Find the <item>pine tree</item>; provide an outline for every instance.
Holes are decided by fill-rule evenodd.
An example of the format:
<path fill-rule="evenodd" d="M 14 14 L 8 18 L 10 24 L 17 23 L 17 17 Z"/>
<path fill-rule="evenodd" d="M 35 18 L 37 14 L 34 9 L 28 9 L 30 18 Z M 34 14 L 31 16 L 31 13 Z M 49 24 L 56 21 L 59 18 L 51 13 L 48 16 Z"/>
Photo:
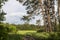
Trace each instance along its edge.
<path fill-rule="evenodd" d="M 24 1 L 24 4 L 23 5 L 27 6 L 26 11 L 27 9 L 27 15 L 28 13 L 32 20 L 33 17 L 31 16 L 37 15 L 38 13 L 38 15 L 42 13 L 44 22 L 44 24 L 46 28 L 45 27 L 46 32 L 51 32 L 55 30 L 54 27 L 55 29 L 55 10 L 54 12 L 55 8 L 54 6 L 55 4 L 55 0 L 25 0 L 27 1 L 22 0 Z M 21 0 L 21 2 L 22 2 L 22 1 Z M 41 9 L 42 9 L 42 10 L 41 11 Z"/>

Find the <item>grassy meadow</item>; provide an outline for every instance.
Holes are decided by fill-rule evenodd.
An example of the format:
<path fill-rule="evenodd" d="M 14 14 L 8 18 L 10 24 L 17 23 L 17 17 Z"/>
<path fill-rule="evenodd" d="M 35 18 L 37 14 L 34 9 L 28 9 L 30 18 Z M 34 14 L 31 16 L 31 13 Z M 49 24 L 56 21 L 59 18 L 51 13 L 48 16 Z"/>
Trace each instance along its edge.
<path fill-rule="evenodd" d="M 21 30 L 17 31 L 17 34 L 23 35 L 29 33 L 36 33 L 36 31 L 32 30 Z"/>

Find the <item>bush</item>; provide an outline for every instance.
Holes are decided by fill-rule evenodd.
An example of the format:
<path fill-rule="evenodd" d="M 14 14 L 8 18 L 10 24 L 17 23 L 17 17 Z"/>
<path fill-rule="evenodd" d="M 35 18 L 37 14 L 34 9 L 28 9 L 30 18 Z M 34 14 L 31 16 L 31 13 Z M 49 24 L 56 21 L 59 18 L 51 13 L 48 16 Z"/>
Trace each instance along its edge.
<path fill-rule="evenodd" d="M 6 27 L 2 24 L 0 24 L 0 40 L 7 40 L 8 32 L 7 27 Z"/>
<path fill-rule="evenodd" d="M 9 32 L 15 33 L 16 31 L 16 27 L 12 25 L 9 25 L 8 30 L 9 28 Z"/>
<path fill-rule="evenodd" d="M 44 32 L 44 30 L 42 29 L 38 30 L 36 31 L 38 32 Z"/>
<path fill-rule="evenodd" d="M 54 32 L 48 33 L 43 32 L 41 33 L 32 33 L 27 35 L 31 35 L 35 40 L 60 40 L 60 33 L 55 32 L 54 34 Z"/>

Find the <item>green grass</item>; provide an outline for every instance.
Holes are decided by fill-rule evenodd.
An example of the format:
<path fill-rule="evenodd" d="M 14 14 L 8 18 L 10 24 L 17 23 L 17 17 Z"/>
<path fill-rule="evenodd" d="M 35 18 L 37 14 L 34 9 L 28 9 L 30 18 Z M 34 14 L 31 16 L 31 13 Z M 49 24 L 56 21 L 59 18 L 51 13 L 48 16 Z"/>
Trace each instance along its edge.
<path fill-rule="evenodd" d="M 36 33 L 36 31 L 30 30 L 21 30 L 17 31 L 17 34 L 24 35 L 28 33 Z"/>

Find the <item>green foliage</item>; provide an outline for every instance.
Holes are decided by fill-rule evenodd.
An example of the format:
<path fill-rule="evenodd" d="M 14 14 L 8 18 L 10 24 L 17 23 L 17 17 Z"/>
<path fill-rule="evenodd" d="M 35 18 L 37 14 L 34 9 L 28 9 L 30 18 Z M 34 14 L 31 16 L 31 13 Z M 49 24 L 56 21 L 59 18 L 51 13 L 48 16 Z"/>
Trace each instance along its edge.
<path fill-rule="evenodd" d="M 12 32 L 15 33 L 16 31 L 16 26 L 15 25 L 6 23 L 7 24 L 3 24 L 8 28 L 8 32 Z"/>
<path fill-rule="evenodd" d="M 7 40 L 8 32 L 7 26 L 6 28 L 3 24 L 0 24 L 0 40 Z"/>
<path fill-rule="evenodd" d="M 56 33 L 52 32 L 51 33 L 41 32 L 43 33 L 38 33 L 26 34 L 31 36 L 36 40 L 60 40 L 60 33 L 54 32 Z"/>
<path fill-rule="evenodd" d="M 22 40 L 26 37 L 31 37 L 36 40 L 60 40 L 60 33 L 54 32 L 56 33 L 52 32 L 50 33 L 44 32 L 40 33 L 28 33 L 23 35 L 17 34 L 9 34 L 9 38 L 8 36 L 9 40 Z"/>
<path fill-rule="evenodd" d="M 7 14 L 2 11 L 0 14 L 0 21 L 4 21 L 5 19 L 6 18 L 3 16 Z"/>
<path fill-rule="evenodd" d="M 7 32 L 8 28 L 4 26 L 1 22 L 4 21 L 4 15 L 6 15 L 6 13 L 4 13 L 3 9 L 2 11 L 2 7 L 5 2 L 6 1 L 8 0 L 0 0 L 0 40 L 7 40 L 8 30 Z M 3 4 L 2 5 L 2 3 L 3 3 Z"/>
<path fill-rule="evenodd" d="M 8 36 L 8 40 L 23 40 L 23 35 L 15 34 L 9 34 Z"/>
<path fill-rule="evenodd" d="M 17 30 L 37 30 L 41 28 L 41 26 L 30 24 L 23 24 L 21 25 L 16 25 Z"/>
<path fill-rule="evenodd" d="M 11 26 L 7 28 L 9 28 L 9 32 L 16 32 L 16 27 L 12 25 L 9 25 Z"/>
<path fill-rule="evenodd" d="M 36 31 L 38 32 L 44 32 L 44 30 L 42 29 L 38 30 Z"/>
<path fill-rule="evenodd" d="M 4 21 L 4 15 L 6 15 L 6 12 L 5 14 L 2 8 L 3 4 L 8 0 L 0 0 L 0 22 L 3 21 Z"/>
<path fill-rule="evenodd" d="M 13 25 L 2 23 L 0 25 L 0 40 L 8 40 L 8 35 L 9 37 L 8 33 L 10 32 L 15 33 L 16 31 L 16 27 Z"/>

